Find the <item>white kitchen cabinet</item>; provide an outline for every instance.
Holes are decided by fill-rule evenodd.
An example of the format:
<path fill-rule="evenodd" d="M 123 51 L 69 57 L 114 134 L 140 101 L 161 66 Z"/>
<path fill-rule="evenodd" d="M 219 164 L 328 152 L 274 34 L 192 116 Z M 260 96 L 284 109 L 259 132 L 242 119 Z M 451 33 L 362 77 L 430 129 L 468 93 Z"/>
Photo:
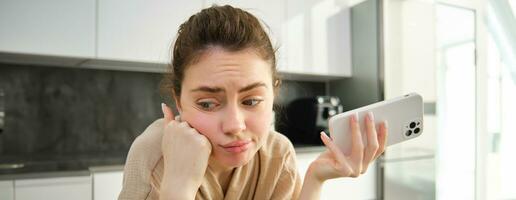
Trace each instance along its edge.
<path fill-rule="evenodd" d="M 251 13 L 268 26 L 268 30 L 265 30 L 268 32 L 273 48 L 278 48 L 278 51 L 276 53 L 277 62 L 277 66 L 278 70 L 282 72 L 286 72 L 287 63 L 286 54 L 286 38 L 287 34 L 286 25 L 286 0 L 265 0 L 261 1 L 251 0 L 206 0 L 204 7 L 210 7 L 211 5 L 216 4 L 220 6 L 228 4 L 235 7 L 240 8 Z"/>
<path fill-rule="evenodd" d="M 307 74 L 336 76 L 341 77 L 346 77 L 351 76 L 351 43 L 350 8 L 347 0 L 286 0 L 287 4 L 287 37 L 286 47 L 288 64 L 285 71 Z"/>
<path fill-rule="evenodd" d="M 92 58 L 95 56 L 95 0 L 53 0 L 49 1 L 29 0 L 1 0 L 0 5 L 0 52 L 61 56 L 73 57 Z"/>
<path fill-rule="evenodd" d="M 293 0 L 282 0 L 278 1 L 270 0 L 263 1 L 241 0 L 207 0 L 204 7 L 208 7 L 213 4 L 222 5 L 229 4 L 233 6 L 238 7 L 250 12 L 266 23 L 270 28 L 270 37 L 274 46 L 278 47 L 277 56 L 277 66 L 279 71 L 284 73 L 291 74 L 320 75 L 338 77 L 346 77 L 351 75 L 351 50 L 349 10 L 347 5 L 347 1 L 341 0 L 305 0 L 301 1 Z"/>
<path fill-rule="evenodd" d="M 3 200 L 14 200 L 14 182 L 11 180 L 3 180 L 1 181 L 0 182 L 0 199 Z"/>
<path fill-rule="evenodd" d="M 177 33 L 179 25 L 188 19 L 188 17 L 197 12 L 202 8 L 202 0 L 134 0 L 130 1 L 120 0 L 98 0 L 98 29 L 97 58 L 101 59 L 142 62 L 155 63 L 167 63 L 170 59 L 170 47 Z"/>
<path fill-rule="evenodd" d="M 321 193 L 321 199 L 326 199 L 330 200 L 335 199 L 376 199 L 376 164 L 372 163 L 366 173 L 361 175 L 357 178 L 346 178 L 332 179 L 325 182 L 322 188 Z M 318 157 L 320 153 L 318 152 L 312 152 L 308 153 L 297 153 L 297 162 L 299 173 L 303 178 L 310 163 Z"/>
<path fill-rule="evenodd" d="M 288 76 L 297 74 L 320 77 L 346 77 L 351 76 L 350 11 L 347 0 L 267 0 L 263 1 L 243 0 L 135 0 L 131 1 L 117 0 L 55 0 L 42 2 L 34 0 L 5 0 L 0 3 L 0 40 L 0 57 L 11 56 L 2 60 L 9 62 L 27 63 L 26 57 L 16 57 L 17 54 L 30 55 L 57 56 L 57 60 L 69 57 L 83 60 L 73 60 L 73 64 L 82 67 L 161 72 L 164 67 L 171 59 L 171 46 L 175 39 L 179 25 L 185 21 L 192 15 L 213 4 L 223 5 L 228 4 L 244 9 L 254 14 L 269 27 L 268 32 L 274 47 L 278 49 L 276 53 L 278 70 Z M 31 63 L 39 63 L 39 58 Z M 14 59 L 10 53 L 14 53 Z"/>
<path fill-rule="evenodd" d="M 110 171 L 106 172 L 93 172 L 93 200 L 110 200 L 117 199 L 120 192 L 122 188 L 123 176 L 123 171 Z"/>
<path fill-rule="evenodd" d="M 76 177 L 66 177 L 52 178 L 30 179 L 22 179 L 14 181 L 15 192 L 15 196 L 16 200 L 37 200 L 41 199 L 64 200 L 74 199 L 75 200 L 92 200 L 92 185 L 91 176 L 78 176 Z"/>

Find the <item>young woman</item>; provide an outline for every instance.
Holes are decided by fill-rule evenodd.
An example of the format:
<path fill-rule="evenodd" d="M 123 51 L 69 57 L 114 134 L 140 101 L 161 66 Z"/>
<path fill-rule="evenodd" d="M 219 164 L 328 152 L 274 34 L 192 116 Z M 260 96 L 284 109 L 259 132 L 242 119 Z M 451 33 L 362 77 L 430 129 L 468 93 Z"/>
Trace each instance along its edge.
<path fill-rule="evenodd" d="M 321 133 L 321 139 L 328 149 L 310 164 L 303 181 L 297 171 L 294 148 L 288 139 L 279 133 L 271 131 L 273 101 L 281 83 L 277 76 L 275 52 L 267 35 L 257 18 L 245 11 L 229 6 L 214 6 L 203 10 L 192 16 L 180 26 L 173 50 L 172 71 L 164 80 L 169 82 L 167 91 L 175 101 L 179 115 L 175 117 L 170 108 L 162 103 L 164 118 L 153 122 L 132 144 L 125 166 L 123 188 L 118 199 L 318 199 L 323 182 L 329 179 L 340 177 L 356 177 L 365 172 L 369 164 L 383 152 L 386 139 L 386 122 L 380 124 L 377 130 L 370 114 L 363 120 L 367 130 L 366 137 L 362 138 L 359 127 L 359 119 L 352 118 L 352 152 L 345 156 L 325 133 Z M 363 145 L 362 140 L 367 140 L 367 146 Z"/>

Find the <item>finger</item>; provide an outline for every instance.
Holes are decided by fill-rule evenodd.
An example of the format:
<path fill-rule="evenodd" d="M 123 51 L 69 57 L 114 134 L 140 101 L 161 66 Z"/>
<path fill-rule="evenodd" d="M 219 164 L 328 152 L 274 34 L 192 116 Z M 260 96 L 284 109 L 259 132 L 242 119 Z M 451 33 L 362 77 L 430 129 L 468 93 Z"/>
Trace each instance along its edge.
<path fill-rule="evenodd" d="M 362 174 L 366 172 L 367 169 L 369 164 L 373 159 L 379 147 L 377 135 L 377 133 L 374 120 L 374 116 L 372 112 L 369 112 L 366 117 L 366 123 L 367 131 L 366 129 L 367 140 L 367 144 L 366 148 L 364 152 L 364 157 L 362 161 L 362 164 L 363 168 L 361 171 Z"/>
<path fill-rule="evenodd" d="M 377 158 L 384 152 L 388 135 L 388 123 L 389 122 L 385 121 L 384 122 L 380 124 L 379 131 L 378 135 L 379 147 L 374 158 L 375 159 Z"/>
<path fill-rule="evenodd" d="M 347 160 L 343 153 L 337 145 L 332 141 L 330 137 L 328 137 L 324 131 L 321 131 L 320 136 L 321 134 L 321 139 L 324 144 L 334 156 L 336 160 L 340 163 L 344 163 L 348 161 Z"/>
<path fill-rule="evenodd" d="M 360 155 L 360 160 L 362 160 L 363 152 L 363 148 L 362 135 L 360 130 L 360 126 L 358 120 L 357 113 L 350 118 L 352 140 L 351 155 Z"/>
<path fill-rule="evenodd" d="M 326 162 L 325 166 L 332 166 L 333 170 L 326 170 L 329 171 L 334 171 L 333 178 L 342 177 L 349 177 L 354 173 L 351 166 L 349 165 L 349 161 L 337 145 L 323 132 L 321 132 L 321 139 L 327 148 L 327 150 L 320 155 L 317 160 Z"/>
<path fill-rule="evenodd" d="M 162 103 L 161 106 L 164 117 L 164 119 L 166 123 L 167 124 L 174 119 L 174 115 L 172 111 L 166 104 Z"/>

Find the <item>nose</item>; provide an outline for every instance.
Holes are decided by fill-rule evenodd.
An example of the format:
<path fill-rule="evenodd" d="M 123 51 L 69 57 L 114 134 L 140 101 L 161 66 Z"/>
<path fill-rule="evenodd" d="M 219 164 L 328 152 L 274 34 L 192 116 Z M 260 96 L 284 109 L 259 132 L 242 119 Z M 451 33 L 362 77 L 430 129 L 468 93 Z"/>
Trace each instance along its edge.
<path fill-rule="evenodd" d="M 238 134 L 246 129 L 245 121 L 243 112 L 237 107 L 239 106 L 228 106 L 226 111 L 225 114 L 224 120 L 222 123 L 222 128 L 224 133 L 227 134 Z"/>

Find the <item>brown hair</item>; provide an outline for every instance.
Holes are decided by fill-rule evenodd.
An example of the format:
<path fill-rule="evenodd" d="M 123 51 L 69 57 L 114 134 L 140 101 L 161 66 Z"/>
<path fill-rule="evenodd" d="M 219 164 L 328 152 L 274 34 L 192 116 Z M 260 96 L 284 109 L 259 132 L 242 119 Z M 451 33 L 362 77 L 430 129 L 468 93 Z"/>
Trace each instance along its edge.
<path fill-rule="evenodd" d="M 194 64 L 204 51 L 214 47 L 220 47 L 227 51 L 233 52 L 248 49 L 254 50 L 259 56 L 270 63 L 275 94 L 281 84 L 276 68 L 276 63 L 275 50 L 272 46 L 271 42 L 267 34 L 257 18 L 248 12 L 228 5 L 220 6 L 213 5 L 212 7 L 204 9 L 190 17 L 187 21 L 180 25 L 175 43 L 172 50 L 172 61 L 170 67 L 171 73 L 166 73 L 163 81 L 162 88 L 168 96 L 173 91 L 173 96 L 178 97 L 181 95 L 181 87 L 184 77 L 184 73 L 188 65 Z"/>

